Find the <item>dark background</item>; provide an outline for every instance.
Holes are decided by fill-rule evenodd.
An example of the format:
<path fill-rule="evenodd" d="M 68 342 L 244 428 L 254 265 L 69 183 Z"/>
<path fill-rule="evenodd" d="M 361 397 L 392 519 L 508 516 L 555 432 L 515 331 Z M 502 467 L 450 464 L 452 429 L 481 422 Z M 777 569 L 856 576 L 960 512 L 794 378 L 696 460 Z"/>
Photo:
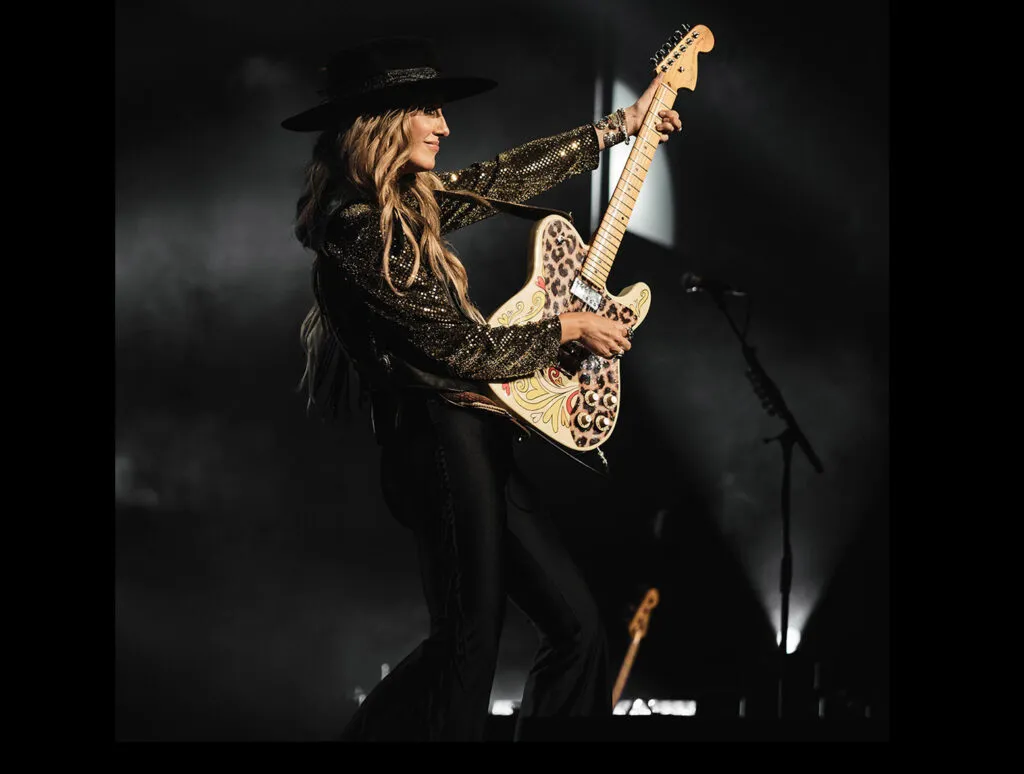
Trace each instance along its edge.
<path fill-rule="evenodd" d="M 685 131 L 661 149 L 670 170 L 675 232 L 671 248 L 628 234 L 608 284 L 613 292 L 641 279 L 653 289 L 652 310 L 623 366 L 624 410 L 607 452 L 613 477 L 603 480 L 539 441 L 518 448 L 521 461 L 536 477 L 605 614 L 617 669 L 626 650 L 632 609 L 652 584 L 662 593 L 626 688 L 626 697 L 698 700 L 699 713 L 748 697 L 748 715 L 774 712 L 772 660 L 779 617 L 782 451 L 763 442 L 784 426 L 764 413 L 744 375 L 745 362 L 727 321 L 706 296 L 684 294 L 678 278 L 686 271 L 727 280 L 752 298 L 750 338 L 825 466 L 819 476 L 798 449 L 793 461 L 792 544 L 795 558 L 790 623 L 803 634 L 793 661 L 793 714 L 810 712 L 813 665 L 818 662 L 831 712 L 888 714 L 889 7 L 870 2 L 856 13 L 824 3 L 519 1 L 483 3 L 206 2 L 128 3 L 117 8 L 115 63 L 116 275 L 115 578 L 116 738 L 153 740 L 328 739 L 352 712 L 356 687 L 367 690 L 421 640 L 427 627 L 412 542 L 385 510 L 378 492 L 377 449 L 363 415 L 331 424 L 304 414 L 298 327 L 310 304 L 309 258 L 291 235 L 292 218 L 313 136 L 284 132 L 278 122 L 316 101 L 316 68 L 336 49 L 375 35 L 418 34 L 437 41 L 445 71 L 493 77 L 501 88 L 445 109 L 451 129 L 438 168 L 458 168 L 538 136 L 560 132 L 594 119 L 595 78 L 609 72 L 637 94 L 649 83 L 648 60 L 681 22 L 708 25 L 717 45 L 700 59 L 697 86 L 676 98 Z M 524 278 L 529 222 L 501 216 L 453 235 L 476 301 L 487 313 L 518 290 Z M 527 619 L 511 608 L 493 698 L 518 700 L 537 639 Z M 531 202 L 573 212 L 584 238 L 590 237 L 592 176 L 583 174 Z M 742 322 L 744 303 L 732 300 L 729 310 Z"/>

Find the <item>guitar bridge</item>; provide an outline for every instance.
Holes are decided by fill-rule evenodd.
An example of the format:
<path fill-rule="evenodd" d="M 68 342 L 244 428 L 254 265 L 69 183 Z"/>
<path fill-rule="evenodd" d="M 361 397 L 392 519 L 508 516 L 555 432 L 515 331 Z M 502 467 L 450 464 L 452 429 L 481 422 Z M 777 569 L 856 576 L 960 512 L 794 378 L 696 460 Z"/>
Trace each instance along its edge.
<path fill-rule="evenodd" d="M 570 290 L 572 295 L 577 297 L 587 306 L 592 310 L 596 312 L 600 307 L 602 297 L 600 291 L 586 283 L 577 275 Z"/>

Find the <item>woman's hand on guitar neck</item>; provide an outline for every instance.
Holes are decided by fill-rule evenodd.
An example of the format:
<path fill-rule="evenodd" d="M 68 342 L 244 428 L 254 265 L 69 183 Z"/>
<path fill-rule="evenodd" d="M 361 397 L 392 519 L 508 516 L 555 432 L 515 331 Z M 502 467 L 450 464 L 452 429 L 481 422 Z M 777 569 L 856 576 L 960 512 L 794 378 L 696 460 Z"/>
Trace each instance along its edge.
<path fill-rule="evenodd" d="M 626 117 L 627 131 L 630 137 L 637 135 L 659 85 L 663 77 L 663 73 L 658 73 L 651 82 L 645 91 L 634 104 L 624 110 Z M 661 142 L 667 141 L 671 133 L 681 131 L 682 127 L 678 112 L 674 110 L 659 110 L 657 114 L 661 120 L 652 127 L 659 132 Z"/>
<path fill-rule="evenodd" d="M 562 331 L 561 343 L 565 344 L 571 341 L 578 341 L 590 351 L 598 356 L 608 359 L 622 355 L 631 348 L 630 329 L 624 324 L 590 312 L 572 312 L 559 315 Z"/>

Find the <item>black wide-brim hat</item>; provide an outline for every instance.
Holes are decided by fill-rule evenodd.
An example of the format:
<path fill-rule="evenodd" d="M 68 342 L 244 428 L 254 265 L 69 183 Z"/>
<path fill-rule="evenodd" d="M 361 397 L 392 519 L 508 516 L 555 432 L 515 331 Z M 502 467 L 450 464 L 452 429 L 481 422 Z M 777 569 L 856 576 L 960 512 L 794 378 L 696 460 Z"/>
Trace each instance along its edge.
<path fill-rule="evenodd" d="M 326 86 L 318 92 L 325 97 L 321 103 L 282 121 L 281 127 L 298 132 L 319 131 L 335 128 L 363 114 L 383 112 L 390 109 L 424 107 L 446 103 L 483 93 L 497 86 L 496 81 L 476 77 L 442 76 L 436 54 L 430 42 L 420 38 L 393 37 L 376 39 L 336 53 L 322 70 L 326 75 Z"/>

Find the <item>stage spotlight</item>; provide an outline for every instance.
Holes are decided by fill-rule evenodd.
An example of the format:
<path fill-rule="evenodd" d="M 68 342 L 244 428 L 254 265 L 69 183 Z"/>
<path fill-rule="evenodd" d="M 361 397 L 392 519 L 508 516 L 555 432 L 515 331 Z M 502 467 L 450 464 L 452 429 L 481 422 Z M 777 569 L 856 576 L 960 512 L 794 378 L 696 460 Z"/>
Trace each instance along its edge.
<path fill-rule="evenodd" d="M 799 645 L 801 635 L 800 630 L 793 627 L 788 627 L 788 633 L 786 651 L 788 655 L 794 653 Z M 777 645 L 781 644 L 781 631 L 777 631 L 776 643 Z"/>
<path fill-rule="evenodd" d="M 649 715 L 653 714 L 650 708 L 646 705 L 642 699 L 638 698 L 634 700 L 628 715 L 632 716 L 639 715 Z"/>
<path fill-rule="evenodd" d="M 648 701 L 648 706 L 654 714 L 680 716 L 692 716 L 696 715 L 696 701 L 692 700 L 660 700 L 652 699 Z"/>
<path fill-rule="evenodd" d="M 512 700 L 495 700 L 492 705 L 490 715 L 496 715 L 509 716 L 513 715 L 517 703 Z"/>
<path fill-rule="evenodd" d="M 692 716 L 696 714 L 697 704 L 696 700 L 668 700 L 650 699 L 645 704 L 642 699 L 625 698 L 620 700 L 613 709 L 613 715 L 663 715 Z"/>

